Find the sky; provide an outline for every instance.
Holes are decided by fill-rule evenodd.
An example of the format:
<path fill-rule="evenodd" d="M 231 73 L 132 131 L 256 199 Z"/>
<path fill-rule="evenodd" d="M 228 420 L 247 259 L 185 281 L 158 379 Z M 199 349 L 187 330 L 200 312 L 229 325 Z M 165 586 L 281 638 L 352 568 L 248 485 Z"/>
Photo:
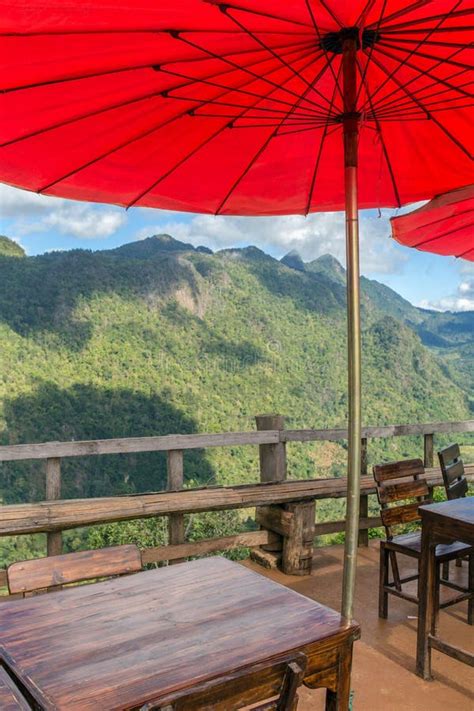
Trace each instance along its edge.
<path fill-rule="evenodd" d="M 306 262 L 328 252 L 344 263 L 344 213 L 315 213 L 308 216 L 262 217 L 237 217 L 200 215 L 145 208 L 134 208 L 128 211 L 116 206 L 74 201 L 41 195 L 0 184 L 0 232 L 21 244 L 28 255 L 36 255 L 51 251 L 81 248 L 95 250 L 106 249 L 161 233 L 167 233 L 180 240 L 209 247 L 214 250 L 255 245 L 278 259 L 295 249 Z M 386 284 L 417 306 L 442 310 L 474 310 L 474 263 L 449 257 L 440 257 L 400 246 L 390 238 L 389 218 L 396 214 L 396 210 L 361 210 L 360 230 L 361 250 L 361 272 L 366 276 Z"/>

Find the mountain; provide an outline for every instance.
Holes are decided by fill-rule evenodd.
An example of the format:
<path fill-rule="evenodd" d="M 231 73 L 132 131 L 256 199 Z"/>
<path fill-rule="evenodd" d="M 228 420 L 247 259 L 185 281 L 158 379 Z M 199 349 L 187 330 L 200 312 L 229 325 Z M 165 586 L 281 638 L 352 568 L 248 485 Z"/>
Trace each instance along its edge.
<path fill-rule="evenodd" d="M 3 235 L 0 235 L 0 256 L 23 257 L 26 255 L 22 247 L 16 242 Z"/>
<path fill-rule="evenodd" d="M 11 443 L 153 435 L 177 432 L 211 432 L 254 428 L 254 414 L 274 411 L 286 415 L 288 427 L 340 427 L 345 425 L 347 406 L 345 285 L 343 267 L 329 254 L 297 270 L 253 247 L 223 250 L 214 254 L 164 235 L 160 235 L 107 251 L 74 250 L 18 259 L 0 254 L 0 443 Z M 433 313 L 414 308 L 385 286 L 363 279 L 363 414 L 365 424 L 468 419 L 470 393 L 463 374 L 472 362 L 472 332 L 469 340 L 470 315 Z M 64 496 L 85 496 L 155 490 L 165 486 L 166 459 L 162 453 L 64 460 Z M 258 449 L 235 447 L 185 453 L 187 484 L 213 484 L 253 482 L 258 476 Z M 291 477 L 340 476 L 345 468 L 346 443 L 324 442 L 288 448 Z M 34 500 L 44 496 L 44 478 L 37 462 L 11 462 L 0 468 L 0 493 L 6 501 Z M 369 461 L 420 454 L 420 440 L 402 438 L 370 442 Z M 422 324 L 450 345 L 424 346 L 418 331 Z"/>

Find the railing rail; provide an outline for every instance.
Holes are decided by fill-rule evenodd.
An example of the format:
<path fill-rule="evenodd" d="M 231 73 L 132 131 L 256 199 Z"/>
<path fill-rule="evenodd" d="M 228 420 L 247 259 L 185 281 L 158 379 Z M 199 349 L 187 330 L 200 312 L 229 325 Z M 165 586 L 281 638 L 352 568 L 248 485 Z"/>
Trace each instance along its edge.
<path fill-rule="evenodd" d="M 344 427 L 335 429 L 315 429 L 273 430 L 200 434 L 174 434 L 159 436 L 63 442 L 51 442 L 0 446 L 0 462 L 90 456 L 109 454 L 122 454 L 146 452 L 197 449 L 212 447 L 273 444 L 288 442 L 336 441 L 347 439 L 348 433 Z M 474 419 L 465 421 L 418 424 L 404 424 L 380 426 L 371 426 L 362 428 L 362 438 L 388 438 L 402 436 L 414 436 L 453 433 L 467 433 L 474 432 Z"/>
<path fill-rule="evenodd" d="M 314 504 L 317 500 L 344 497 L 346 493 L 346 478 L 334 479 L 290 480 L 286 478 L 286 444 L 317 441 L 340 441 L 347 438 L 347 429 L 305 429 L 285 430 L 284 417 L 277 415 L 257 416 L 257 431 L 208 434 L 169 435 L 152 437 L 10 445 L 0 446 L 0 462 L 31 460 L 46 460 L 46 501 L 38 503 L 0 506 L 0 536 L 46 532 L 48 556 L 61 553 L 63 530 L 97 523 L 167 515 L 169 520 L 169 545 L 146 551 L 146 561 L 176 561 L 185 557 L 244 545 L 257 548 L 264 563 L 283 558 L 283 570 L 298 574 L 307 574 L 314 535 L 344 531 L 344 521 L 315 522 Z M 160 451 L 167 452 L 168 491 L 151 494 L 61 501 L 61 458 Z M 260 446 L 260 483 L 234 487 L 209 487 L 184 490 L 183 450 L 243 445 Z M 368 496 L 374 492 L 373 480 L 367 476 L 367 451 L 369 439 L 405 436 L 422 436 L 426 477 L 431 488 L 442 484 L 439 470 L 433 467 L 434 435 L 474 432 L 474 419 L 465 421 L 364 427 L 362 431 L 360 544 L 368 544 L 368 528 L 380 525 L 378 516 L 369 517 Z M 185 542 L 184 513 L 254 507 L 258 508 L 256 518 L 262 530 L 198 542 Z M 466 467 L 469 478 L 474 477 L 474 465 Z M 0 570 L 0 586 L 5 576 Z"/>

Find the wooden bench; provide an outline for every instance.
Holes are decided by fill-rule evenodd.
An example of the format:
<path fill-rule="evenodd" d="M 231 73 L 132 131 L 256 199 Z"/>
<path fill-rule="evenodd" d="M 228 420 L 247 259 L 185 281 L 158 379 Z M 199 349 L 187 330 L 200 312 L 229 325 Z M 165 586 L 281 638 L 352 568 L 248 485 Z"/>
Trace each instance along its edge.
<path fill-rule="evenodd" d="M 7 582 L 10 594 L 25 594 L 39 590 L 59 587 L 64 585 L 102 578 L 128 574 L 140 571 L 142 567 L 141 553 L 136 545 L 123 545 L 101 549 L 84 551 L 57 556 L 33 559 L 14 563 L 7 568 Z"/>
<path fill-rule="evenodd" d="M 27 702 L 24 697 L 14 683 L 12 679 L 3 667 L 0 665 L 0 707 L 1 711 L 31 711 L 31 707 Z"/>

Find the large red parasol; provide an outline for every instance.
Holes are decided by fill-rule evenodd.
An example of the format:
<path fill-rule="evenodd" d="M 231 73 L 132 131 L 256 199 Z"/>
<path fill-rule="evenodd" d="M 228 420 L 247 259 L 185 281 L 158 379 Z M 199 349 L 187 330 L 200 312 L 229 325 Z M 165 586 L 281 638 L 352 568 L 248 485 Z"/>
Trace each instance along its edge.
<path fill-rule="evenodd" d="M 360 409 L 360 333 L 358 239 L 358 207 L 395 206 L 427 198 L 472 182 L 472 79 L 473 0 L 237 0 L 225 3 L 209 0 L 67 0 L 20 0 L 0 3 L 2 117 L 0 141 L 1 181 L 39 192 L 78 199 L 222 214 L 271 215 L 345 209 L 348 277 L 349 446 L 347 520 L 342 613 L 351 618 L 355 573 L 359 496 L 361 418 Z"/>
<path fill-rule="evenodd" d="M 427 204 L 407 214 L 398 216 L 391 219 L 392 235 L 401 244 L 421 250 L 443 255 L 450 255 L 474 261 L 474 184 L 435 197 Z"/>

